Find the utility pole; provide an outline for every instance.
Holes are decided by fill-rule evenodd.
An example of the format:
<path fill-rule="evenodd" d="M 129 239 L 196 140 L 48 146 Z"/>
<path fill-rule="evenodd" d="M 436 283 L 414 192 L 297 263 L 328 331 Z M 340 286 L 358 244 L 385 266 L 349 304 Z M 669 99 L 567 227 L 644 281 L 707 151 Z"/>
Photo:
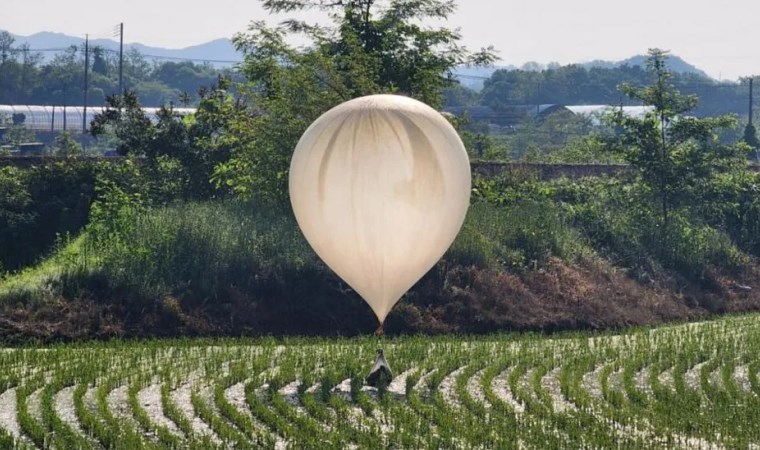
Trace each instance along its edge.
<path fill-rule="evenodd" d="M 68 84 L 65 84 L 63 90 L 63 132 L 67 132 L 67 96 Z"/>
<path fill-rule="evenodd" d="M 85 50 L 85 56 L 84 79 L 84 100 L 82 122 L 82 133 L 86 135 L 87 129 L 86 127 L 87 123 L 87 115 L 88 93 L 89 59 L 89 35 L 86 35 Z"/>
<path fill-rule="evenodd" d="M 23 96 L 26 91 L 27 71 L 27 66 L 28 48 L 24 48 L 22 51 L 23 58 L 22 69 L 22 86 L 21 95 Z"/>
<path fill-rule="evenodd" d="M 760 163 L 760 148 L 758 145 L 757 134 L 753 122 L 753 89 L 754 75 L 749 78 L 749 87 L 748 110 L 748 123 L 745 129 L 745 134 L 744 139 L 747 144 L 754 148 L 756 158 Z"/>
<path fill-rule="evenodd" d="M 119 90 L 118 95 L 121 96 L 123 95 L 123 47 L 124 29 L 124 25 L 122 21 L 119 26 L 120 39 L 119 60 Z"/>
<path fill-rule="evenodd" d="M 753 125 L 753 77 L 750 77 L 749 82 L 749 104 L 748 123 L 750 126 Z"/>

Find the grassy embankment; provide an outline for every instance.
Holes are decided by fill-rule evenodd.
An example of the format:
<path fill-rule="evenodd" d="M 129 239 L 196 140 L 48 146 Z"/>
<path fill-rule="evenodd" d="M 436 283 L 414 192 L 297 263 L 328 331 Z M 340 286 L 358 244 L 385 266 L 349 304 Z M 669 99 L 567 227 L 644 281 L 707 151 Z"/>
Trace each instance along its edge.
<path fill-rule="evenodd" d="M 754 256 L 740 249 L 740 240 L 702 222 L 676 216 L 667 245 L 676 251 L 664 252 L 645 217 L 627 208 L 619 181 L 591 178 L 583 181 L 563 180 L 545 183 L 514 183 L 497 189 L 482 183 L 461 233 L 445 257 L 414 287 L 387 320 L 387 332 L 428 333 L 464 332 L 481 333 L 503 330 L 536 330 L 597 329 L 703 318 L 711 314 L 760 308 Z M 234 203 L 186 203 L 136 210 L 118 211 L 107 221 L 92 222 L 78 238 L 63 242 L 53 254 L 36 266 L 5 276 L 0 282 L 0 300 L 5 318 L 0 323 L 0 333 L 8 339 L 144 336 L 273 334 L 362 334 L 374 329 L 374 319 L 365 303 L 323 265 L 306 244 L 289 212 Z M 496 195 L 481 192 L 490 188 Z"/>

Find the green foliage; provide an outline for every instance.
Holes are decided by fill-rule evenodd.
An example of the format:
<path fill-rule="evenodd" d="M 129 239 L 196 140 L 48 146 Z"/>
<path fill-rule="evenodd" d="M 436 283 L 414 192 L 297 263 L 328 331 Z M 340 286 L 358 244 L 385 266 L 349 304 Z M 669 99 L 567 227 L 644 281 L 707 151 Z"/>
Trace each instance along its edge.
<path fill-rule="evenodd" d="M 256 210 L 249 206 L 233 204 L 186 204 L 146 210 L 142 208 L 139 197 L 130 196 L 119 190 L 113 190 L 104 200 L 93 205 L 93 224 L 88 229 L 93 247 L 101 263 L 102 271 L 114 286 L 126 286 L 144 298 L 155 298 L 170 294 L 189 294 L 194 298 L 203 299 L 214 298 L 225 289 L 250 281 L 253 274 L 264 277 L 266 273 L 297 273 L 303 266 L 316 264 L 316 257 L 303 239 L 290 216 Z"/>
<path fill-rule="evenodd" d="M 589 134 L 591 135 L 573 139 L 564 147 L 541 158 L 543 162 L 565 164 L 621 164 L 623 161 L 619 154 L 610 151 L 604 139 L 599 134 Z"/>
<path fill-rule="evenodd" d="M 477 202 L 472 205 L 461 231 L 445 258 L 446 262 L 467 266 L 472 265 L 499 270 L 516 270 L 535 269 L 546 265 L 549 257 L 554 256 L 568 260 L 578 256 L 585 250 L 580 235 L 566 224 L 558 208 L 551 201 L 523 200 L 507 205 L 496 206 L 486 202 Z"/>
<path fill-rule="evenodd" d="M 30 306 L 40 305 L 58 300 L 64 293 L 70 296 L 83 286 L 76 280 L 95 266 L 91 249 L 87 246 L 84 237 L 73 239 L 67 237 L 57 239 L 50 251 L 51 254 L 37 265 L 26 267 L 13 273 L 7 273 L 0 276 L 0 298 L 6 303 Z"/>
<path fill-rule="evenodd" d="M 448 121 L 454 126 L 461 138 L 471 160 L 492 161 L 502 159 L 504 151 L 491 134 L 489 129 L 481 123 L 474 123 L 466 113 L 461 116 L 457 116 L 450 114 L 445 115 Z"/>
<path fill-rule="evenodd" d="M 725 231 L 740 248 L 756 256 L 760 255 L 760 196 L 757 191 L 760 180 L 757 174 L 742 170 L 719 174 L 705 189 L 703 193 L 704 202 L 699 209 L 700 214 L 706 222 L 717 228 Z"/>
<path fill-rule="evenodd" d="M 64 132 L 56 137 L 53 147 L 53 152 L 58 156 L 72 157 L 75 156 L 81 156 L 84 151 L 82 145 L 73 138 L 70 133 Z"/>
<path fill-rule="evenodd" d="M 88 228 L 88 236 L 95 248 L 106 245 L 120 248 L 122 250 L 131 248 L 131 243 L 125 239 L 136 224 L 137 215 L 145 209 L 145 201 L 140 193 L 130 189 L 129 185 L 125 186 L 112 179 L 100 176 L 96 188 L 98 198 L 91 206 Z"/>
<path fill-rule="evenodd" d="M 253 22 L 247 34 L 236 34 L 234 42 L 245 58 L 241 68 L 248 81 L 245 93 L 256 108 L 255 114 L 231 119 L 230 131 L 235 142 L 229 162 L 218 165 L 214 178 L 218 186 L 227 186 L 243 197 L 282 203 L 287 197 L 286 183 L 290 157 L 301 135 L 314 120 L 333 106 L 359 96 L 382 93 L 399 93 L 419 99 L 435 107 L 441 107 L 444 88 L 452 83 L 451 72 L 455 66 L 466 62 L 489 63 L 494 59 L 490 49 L 472 55 L 459 45 L 460 35 L 448 28 L 428 29 L 418 24 L 426 19 L 446 19 L 454 9 L 454 2 L 439 0 L 410 1 L 395 0 L 381 6 L 376 0 L 353 0 L 346 2 L 267 0 L 262 5 L 270 13 L 287 13 L 315 8 L 327 12 L 332 23 L 330 27 L 317 26 L 294 20 L 285 21 L 279 28 L 270 28 L 262 22 Z M 304 49 L 297 49 L 288 44 L 288 36 L 297 33 L 305 35 L 309 43 Z"/>
<path fill-rule="evenodd" d="M 166 180 L 175 186 L 178 193 L 186 199 L 207 199 L 224 192 L 214 188 L 209 180 L 217 165 L 228 159 L 230 148 L 238 142 L 231 137 L 237 120 L 245 114 L 242 104 L 234 100 L 226 91 L 229 81 L 221 78 L 215 88 L 200 90 L 201 101 L 194 115 L 182 116 L 170 106 L 161 108 L 157 115 L 157 123 L 152 123 L 141 108 L 135 93 L 127 91 L 123 96 L 112 96 L 108 98 L 108 105 L 102 114 L 97 115 L 92 124 L 92 134 L 96 136 L 112 133 L 120 140 L 117 150 L 122 154 L 137 157 L 145 157 L 146 171 L 153 174 L 157 179 Z"/>
<path fill-rule="evenodd" d="M 548 256 L 556 256 L 566 260 L 594 251 L 616 266 L 628 269 L 639 278 L 649 280 L 667 270 L 691 280 L 702 280 L 706 269 L 714 267 L 739 273 L 748 265 L 748 259 L 742 251 L 756 252 L 758 242 L 755 233 L 758 202 L 750 183 L 755 177 L 747 178 L 743 187 L 737 186 L 738 180 L 725 180 L 711 184 L 715 190 L 704 192 L 704 209 L 678 210 L 671 213 L 671 232 L 663 239 L 659 219 L 649 203 L 650 195 L 640 184 L 631 183 L 624 178 L 586 178 L 577 180 L 563 179 L 541 182 L 528 172 L 516 172 L 497 178 L 475 178 L 474 196 L 498 207 L 496 218 L 503 214 L 497 235 L 490 231 L 495 218 L 467 222 L 451 250 L 460 255 L 462 248 L 472 247 L 464 254 L 478 256 L 461 257 L 461 263 L 497 267 L 496 261 L 514 261 L 502 267 L 541 266 Z M 473 217 L 480 217 L 483 213 L 477 201 L 471 208 Z"/>
<path fill-rule="evenodd" d="M 91 124 L 91 132 L 95 137 L 111 132 L 121 141 L 117 149 L 121 155 L 126 155 L 131 153 L 140 156 L 148 155 L 155 157 L 155 151 L 151 152 L 151 142 L 153 138 L 154 130 L 153 126 L 148 118 L 142 110 L 136 94 L 128 91 L 122 96 L 109 96 L 107 108 L 102 113 L 97 115 Z"/>
<path fill-rule="evenodd" d="M 612 131 L 609 127 L 600 126 L 598 117 L 585 117 L 565 111 L 556 111 L 545 116 L 533 117 L 531 112 L 525 115 L 525 106 L 520 111 L 514 114 L 513 118 L 525 117 L 515 126 L 508 128 L 509 132 L 492 130 L 493 125 L 485 122 L 473 122 L 466 112 L 462 117 L 450 118 L 458 130 L 472 159 L 490 161 L 512 161 L 519 160 L 536 163 L 579 164 L 607 164 L 624 162 L 621 155 L 610 150 L 607 140 Z"/>
<path fill-rule="evenodd" d="M 81 80 L 84 74 L 84 47 L 71 46 L 48 60 L 44 60 L 41 53 L 34 53 L 25 45 L 16 45 L 12 36 L 6 32 L 0 32 L 0 104 L 40 104 L 71 105 L 81 101 L 83 93 Z M 176 62 L 172 61 L 151 63 L 134 48 L 125 53 L 123 68 L 123 87 L 136 92 L 143 104 L 158 107 L 177 100 L 184 96 L 194 104 L 199 100 L 194 95 L 201 87 L 213 85 L 218 74 L 231 74 L 231 69 L 217 69 L 209 64 L 198 64 L 188 61 Z M 106 101 L 106 94 L 115 93 L 119 90 L 118 54 L 98 46 L 90 46 L 90 78 L 89 101 L 91 106 L 100 106 Z"/>
<path fill-rule="evenodd" d="M 17 263 L 12 260 L 12 254 L 9 249 L 15 248 L 15 243 L 28 233 L 28 228 L 34 221 L 34 213 L 29 210 L 29 206 L 32 201 L 31 195 L 21 170 L 11 167 L 1 167 L 0 172 L 0 248 L 2 252 L 0 256 L 0 271 L 4 266 L 11 268 Z"/>
<path fill-rule="evenodd" d="M 531 161 L 536 161 L 544 159 L 595 131 L 591 119 L 564 112 L 550 114 L 544 118 L 527 118 L 520 123 L 515 133 L 508 137 L 509 155 L 508 159 L 523 159 Z"/>
<path fill-rule="evenodd" d="M 618 111 L 613 114 L 611 122 L 622 129 L 616 147 L 633 170 L 637 185 L 635 191 L 641 200 L 642 216 L 651 215 L 656 218 L 654 223 L 659 237 L 659 248 L 667 254 L 666 259 L 678 259 L 677 253 L 683 249 L 668 246 L 674 233 L 679 234 L 685 230 L 678 222 L 706 205 L 705 191 L 714 183 L 721 174 L 746 170 L 747 147 L 742 145 L 726 145 L 717 141 L 716 131 L 735 126 L 735 118 L 728 116 L 700 119 L 684 115 L 697 105 L 697 97 L 689 95 L 684 96 L 671 85 L 672 74 L 666 69 L 667 52 L 655 49 L 650 51 L 648 66 L 654 80 L 652 85 L 641 88 L 624 85 L 621 89 L 631 98 L 653 106 L 654 110 L 642 118 L 629 117 Z M 647 234 L 655 234 L 654 229 L 648 229 Z"/>
<path fill-rule="evenodd" d="M 669 217 L 671 229 L 664 239 L 660 227 L 660 220 L 647 203 L 648 194 L 639 192 L 640 186 L 613 179 L 589 179 L 580 181 L 560 180 L 552 182 L 553 197 L 561 206 L 569 223 L 583 235 L 590 246 L 617 266 L 631 269 L 640 278 L 648 280 L 664 269 L 670 270 L 686 278 L 699 281 L 709 267 L 716 267 L 740 273 L 748 263 L 746 256 L 739 250 L 732 235 L 723 231 L 725 223 L 716 218 L 711 223 L 689 211 L 678 210 Z"/>
<path fill-rule="evenodd" d="M 745 127 L 743 137 L 743 141 L 749 146 L 756 152 L 760 150 L 760 141 L 758 138 L 755 126 L 751 123 L 748 123 Z"/>
<path fill-rule="evenodd" d="M 548 104 L 571 105 L 619 105 L 625 101 L 621 96 L 618 87 L 624 83 L 641 86 L 652 82 L 652 78 L 645 65 L 631 65 L 625 64 L 618 67 L 584 67 L 578 63 L 564 66 L 547 68 L 542 70 L 519 70 L 501 69 L 496 71 L 485 81 L 478 104 L 491 107 L 503 117 L 518 105 L 535 105 Z M 703 74 L 691 73 L 673 73 L 672 82 L 679 90 L 699 96 L 703 100 L 696 106 L 695 113 L 699 116 L 709 116 L 722 114 L 726 111 L 746 112 L 747 87 L 746 83 L 725 82 L 717 81 Z"/>
<path fill-rule="evenodd" d="M 116 163 L 76 160 L 21 169 L 10 167 L 0 168 L 0 263 L 5 270 L 14 271 L 34 263 L 50 252 L 60 236 L 75 235 L 90 222 L 91 227 L 110 229 L 109 223 L 126 218 L 118 212 L 123 199 L 129 199 L 128 205 L 140 205 L 144 207 L 172 202 L 183 195 L 184 189 L 179 176 L 182 172 L 175 160 L 160 156 L 154 164 L 148 166 L 129 160 Z M 93 201 L 95 205 L 91 212 Z"/>
<path fill-rule="evenodd" d="M 475 179 L 473 192 L 474 200 L 462 229 L 445 259 L 456 264 L 488 267 L 497 270 L 515 270 L 534 269 L 545 266 L 551 256 L 571 261 L 587 252 L 586 244 L 580 234 L 568 224 L 561 206 L 553 198 L 555 190 L 552 186 L 538 182 L 530 172 L 516 172 L 505 176 L 489 179 L 479 177 Z"/>
<path fill-rule="evenodd" d="M 86 224 L 89 212 L 89 206 L 94 197 L 95 173 L 97 169 L 94 164 L 86 162 L 73 162 L 38 166 L 27 169 L 0 168 L 0 260 L 6 270 L 15 270 L 35 262 L 50 250 L 58 236 L 76 232 Z"/>

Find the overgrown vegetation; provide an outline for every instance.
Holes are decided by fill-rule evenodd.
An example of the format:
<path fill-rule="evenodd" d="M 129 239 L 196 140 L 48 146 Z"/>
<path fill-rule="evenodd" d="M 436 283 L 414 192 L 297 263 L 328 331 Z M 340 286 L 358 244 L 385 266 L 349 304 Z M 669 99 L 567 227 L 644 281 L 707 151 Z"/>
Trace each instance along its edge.
<path fill-rule="evenodd" d="M 11 167 L 0 167 L 0 264 L 7 270 L 16 270 L 36 262 L 49 251 L 58 238 L 70 233 L 77 233 L 87 223 L 90 205 L 95 195 L 95 165 L 88 163 L 61 163 L 50 166 L 41 166 L 28 169 L 19 169 Z"/>

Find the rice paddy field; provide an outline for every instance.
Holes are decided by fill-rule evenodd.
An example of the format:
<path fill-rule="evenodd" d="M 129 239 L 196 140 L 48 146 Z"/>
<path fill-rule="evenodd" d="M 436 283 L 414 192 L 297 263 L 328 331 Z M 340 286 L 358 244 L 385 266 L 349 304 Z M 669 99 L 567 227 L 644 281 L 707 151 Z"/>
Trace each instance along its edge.
<path fill-rule="evenodd" d="M 678 325 L 606 335 L 497 335 L 485 337 L 460 337 L 322 340 L 188 340 L 100 343 L 0 350 L 0 448 L 43 449 L 278 448 L 500 448 L 538 449 L 569 448 L 668 448 L 737 449 L 760 448 L 760 315 L 749 315 L 702 323 Z M 396 377 L 381 391 L 364 385 L 363 379 L 372 364 L 377 346 L 382 345 Z"/>

